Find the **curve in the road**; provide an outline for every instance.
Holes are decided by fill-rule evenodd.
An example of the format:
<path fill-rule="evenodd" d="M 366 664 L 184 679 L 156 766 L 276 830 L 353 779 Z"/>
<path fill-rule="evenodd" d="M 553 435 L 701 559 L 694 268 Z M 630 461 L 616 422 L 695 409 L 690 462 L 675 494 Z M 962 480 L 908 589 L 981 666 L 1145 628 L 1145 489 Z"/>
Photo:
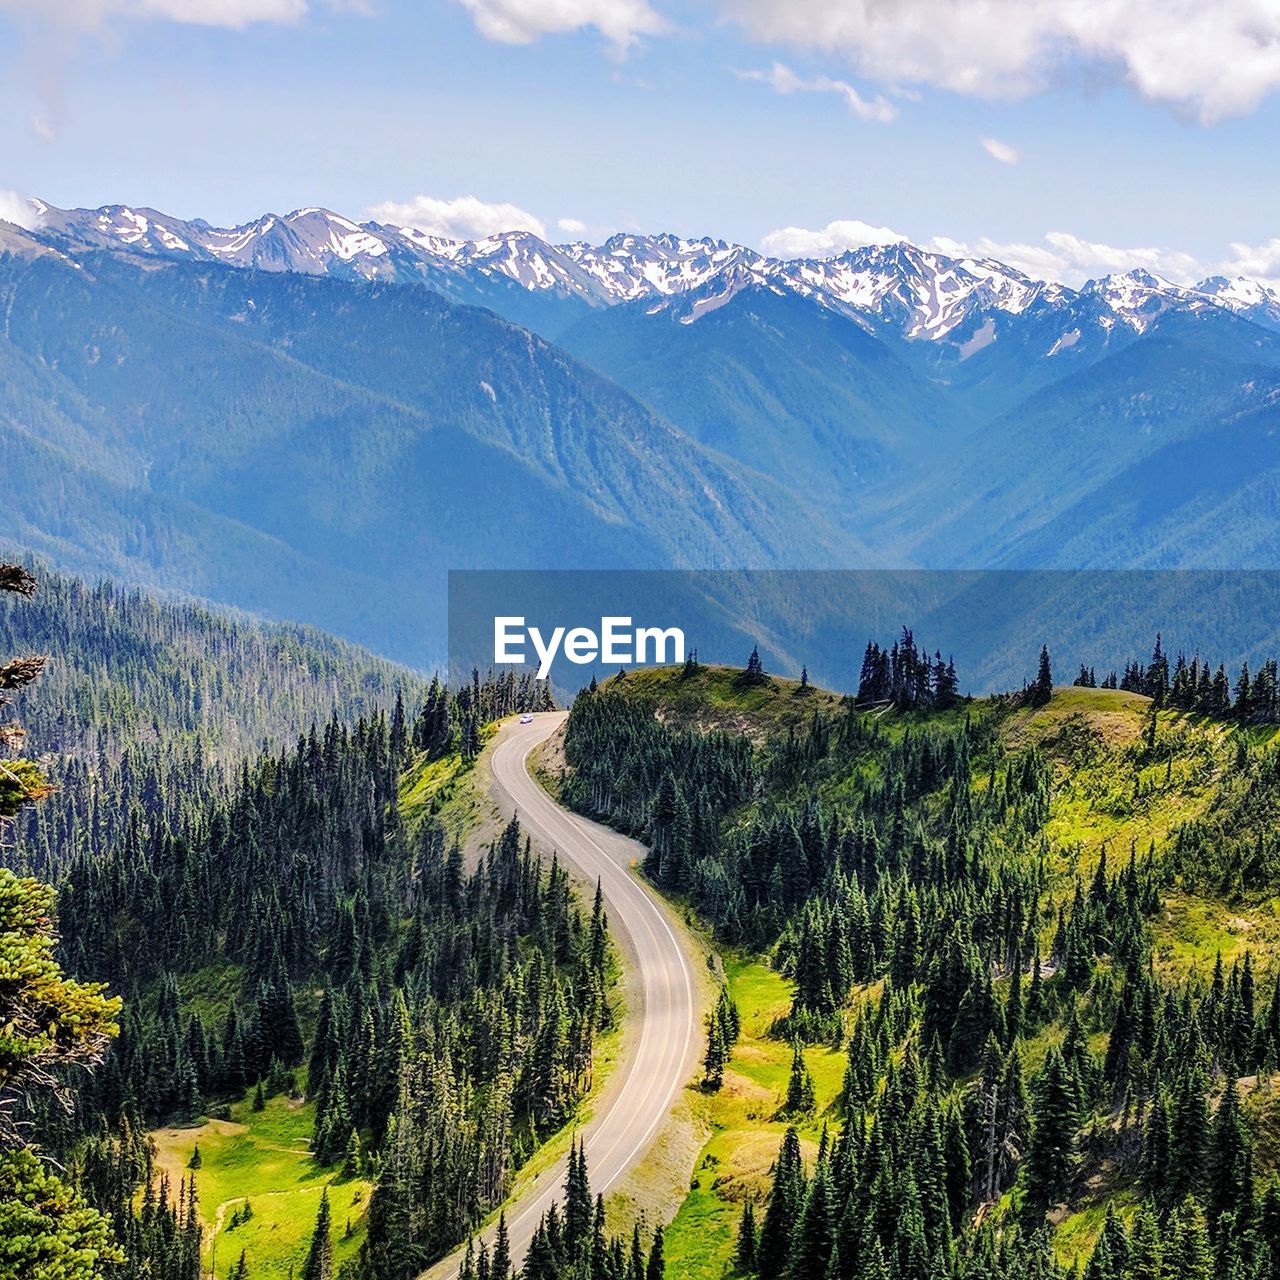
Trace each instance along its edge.
<path fill-rule="evenodd" d="M 633 867 L 646 853 L 639 843 L 560 807 L 528 772 L 530 753 L 561 726 L 565 712 L 538 714 L 531 724 L 508 723 L 502 727 L 490 760 L 497 800 L 508 816 L 514 812 L 535 842 L 553 849 L 585 879 L 600 882 L 613 936 L 631 969 L 622 1061 L 597 1100 L 594 1114 L 579 1134 L 585 1146 L 593 1190 L 606 1195 L 647 1151 L 696 1065 L 700 1030 L 699 991 L 679 925 L 668 907 L 634 874 Z M 567 1161 L 560 1159 L 505 1208 L 513 1260 L 521 1263 L 540 1219 L 562 1193 Z M 428 1271 L 429 1280 L 444 1280 L 457 1274 L 462 1258 L 460 1250 Z M 493 1226 L 479 1235 L 492 1246 Z"/>

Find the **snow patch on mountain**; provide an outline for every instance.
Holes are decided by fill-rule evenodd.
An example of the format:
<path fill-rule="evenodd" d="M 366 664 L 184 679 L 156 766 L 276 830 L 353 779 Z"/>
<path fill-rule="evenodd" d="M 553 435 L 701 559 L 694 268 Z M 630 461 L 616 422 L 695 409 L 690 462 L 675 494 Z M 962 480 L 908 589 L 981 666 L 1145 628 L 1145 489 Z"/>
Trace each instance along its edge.
<path fill-rule="evenodd" d="M 1081 340 L 1081 330 L 1077 327 L 1065 332 L 1057 339 L 1046 353 L 1047 357 L 1052 357 L 1074 346 Z"/>

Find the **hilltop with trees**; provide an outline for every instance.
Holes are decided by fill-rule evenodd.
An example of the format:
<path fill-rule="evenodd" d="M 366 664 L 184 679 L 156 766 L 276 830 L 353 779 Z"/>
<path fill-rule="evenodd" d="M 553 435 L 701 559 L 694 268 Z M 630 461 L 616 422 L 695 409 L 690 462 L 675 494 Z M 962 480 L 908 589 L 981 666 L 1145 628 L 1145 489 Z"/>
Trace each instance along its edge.
<path fill-rule="evenodd" d="M 740 1060 L 731 1048 L 707 1075 L 729 1133 L 715 1140 L 716 1187 L 670 1227 L 667 1244 L 691 1267 L 714 1255 L 763 1280 L 833 1277 L 1062 1277 L 1078 1258 L 1089 1280 L 1269 1278 L 1280 1252 L 1280 1170 L 1274 1158 L 1275 1065 L 1280 1061 L 1280 948 L 1264 927 L 1279 870 L 1280 752 L 1268 662 L 1222 702 L 1203 658 L 1154 658 L 1116 678 L 1055 688 L 1047 648 L 1022 691 L 984 700 L 960 698 L 950 661 L 923 657 L 907 631 L 894 646 L 868 645 L 857 697 L 821 700 L 800 720 L 787 718 L 794 691 L 777 685 L 763 700 L 732 706 L 732 680 L 717 686 L 713 726 L 682 706 L 675 676 L 608 682 L 576 701 L 567 726 L 562 794 L 573 804 L 641 836 L 651 848 L 646 874 L 695 908 L 731 954 L 765 954 L 790 991 L 789 1006 L 767 1027 L 748 1004 L 739 1016 L 752 1030 Z M 756 1084 L 764 1057 L 779 1063 L 776 1117 L 754 1123 L 781 1141 L 767 1171 L 751 1161 L 760 1143 L 730 1099 Z M 734 962 L 726 998 L 752 997 Z M 1179 922 L 1203 917 L 1216 922 L 1207 939 Z M 843 1084 L 827 1085 L 833 1052 L 845 1062 Z"/>

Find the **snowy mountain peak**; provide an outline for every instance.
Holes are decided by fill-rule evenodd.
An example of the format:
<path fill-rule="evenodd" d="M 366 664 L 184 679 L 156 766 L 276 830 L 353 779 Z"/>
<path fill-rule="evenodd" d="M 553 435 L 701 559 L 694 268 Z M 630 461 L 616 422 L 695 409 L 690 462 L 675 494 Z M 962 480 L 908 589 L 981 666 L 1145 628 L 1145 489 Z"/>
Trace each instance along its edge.
<path fill-rule="evenodd" d="M 1155 321 L 1171 310 L 1194 311 L 1215 304 L 1194 291 L 1180 287 L 1144 269 L 1136 269 L 1122 274 L 1114 274 L 1089 282 L 1082 291 L 1097 298 L 1122 321 L 1141 334 Z"/>
<path fill-rule="evenodd" d="M 939 339 L 954 331 L 978 308 L 1016 314 L 1024 310 L 1045 287 L 998 263 L 953 258 L 903 242 L 862 247 L 831 259 L 808 260 L 782 264 L 784 277 L 794 276 L 812 297 L 858 315 L 870 314 L 898 323 L 908 337 Z"/>
<path fill-rule="evenodd" d="M 1224 307 L 1236 313 L 1264 324 L 1280 327 L 1280 287 L 1265 281 L 1244 277 L 1229 278 L 1215 275 L 1195 285 L 1194 292 L 1216 305 Z"/>

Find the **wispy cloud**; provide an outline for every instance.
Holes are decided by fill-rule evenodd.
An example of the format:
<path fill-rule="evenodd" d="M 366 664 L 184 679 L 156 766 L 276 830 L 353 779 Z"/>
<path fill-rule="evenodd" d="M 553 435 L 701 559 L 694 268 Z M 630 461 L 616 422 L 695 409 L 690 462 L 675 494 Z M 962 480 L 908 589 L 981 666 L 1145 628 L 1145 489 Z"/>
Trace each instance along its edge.
<path fill-rule="evenodd" d="M 992 157 L 1001 163 L 1008 165 L 1014 165 L 1018 163 L 1020 156 L 1019 151 L 1011 145 L 999 140 L 987 137 L 980 139 L 981 146 Z"/>
<path fill-rule="evenodd" d="M 1231 243 L 1232 257 L 1221 265 L 1220 273 L 1227 275 L 1242 275 L 1272 280 L 1280 279 L 1280 238 L 1273 238 L 1261 245 L 1253 246 L 1238 242 Z"/>
<path fill-rule="evenodd" d="M 787 65 L 776 61 L 767 69 L 744 70 L 738 73 L 742 79 L 766 84 L 776 92 L 787 95 L 799 92 L 833 94 L 843 99 L 850 111 L 861 120 L 883 123 L 892 122 L 899 115 L 898 108 L 881 95 L 868 99 L 848 82 L 823 75 L 807 78 L 799 76 Z"/>
<path fill-rule="evenodd" d="M 969 243 L 938 235 L 927 241 L 925 246 L 949 256 L 996 260 L 1022 271 L 1033 278 L 1052 280 L 1075 286 L 1101 276 L 1143 270 L 1176 284 L 1192 284 L 1210 274 L 1213 268 L 1190 254 L 1174 249 L 1152 246 L 1124 247 L 1091 240 L 1069 232 L 1051 231 L 1040 242 L 1006 242 L 983 238 Z"/>
<path fill-rule="evenodd" d="M 528 44 L 546 35 L 563 34 L 593 29 L 600 33 L 616 51 L 626 51 L 642 37 L 661 34 L 669 29 L 669 22 L 645 0 L 456 0 L 471 13 L 478 31 L 488 39 L 508 44 Z"/>
<path fill-rule="evenodd" d="M 16 192 L 0 189 L 0 221 L 8 222 L 30 230 L 36 227 L 38 220 L 35 206 L 27 199 Z"/>

